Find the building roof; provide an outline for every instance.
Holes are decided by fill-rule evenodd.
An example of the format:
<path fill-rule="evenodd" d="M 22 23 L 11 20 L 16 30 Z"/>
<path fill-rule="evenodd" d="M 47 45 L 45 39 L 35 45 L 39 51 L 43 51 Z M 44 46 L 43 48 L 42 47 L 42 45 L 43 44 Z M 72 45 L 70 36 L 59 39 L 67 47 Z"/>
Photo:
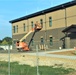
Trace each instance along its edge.
<path fill-rule="evenodd" d="M 27 15 L 16 19 L 9 21 L 10 23 L 14 23 L 19 21 L 31 18 L 37 16 L 51 12 L 62 9 L 72 6 L 76 5 L 76 0 L 72 1 L 71 1 L 60 5 L 49 8 L 38 12 L 36 12 L 32 14 Z"/>
<path fill-rule="evenodd" d="M 74 24 L 66 28 L 61 32 L 65 32 L 63 33 L 67 32 L 66 33 L 72 32 L 70 33 L 76 32 L 76 24 L 75 26 Z"/>

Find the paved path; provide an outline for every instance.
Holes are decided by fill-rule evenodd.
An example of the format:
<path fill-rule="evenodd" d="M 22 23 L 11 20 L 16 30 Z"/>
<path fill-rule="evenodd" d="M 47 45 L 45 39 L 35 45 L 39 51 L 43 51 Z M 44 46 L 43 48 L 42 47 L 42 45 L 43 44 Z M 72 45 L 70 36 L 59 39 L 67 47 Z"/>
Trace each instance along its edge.
<path fill-rule="evenodd" d="M 28 52 L 18 52 L 15 50 L 13 51 L 12 49 L 12 53 L 19 53 L 22 54 L 20 53 L 24 54 L 35 55 L 36 56 L 37 55 L 41 56 L 54 57 L 61 58 L 72 59 L 76 59 L 76 56 L 72 56 L 62 55 L 53 54 L 49 54 L 49 53 L 58 52 L 66 51 L 75 50 L 73 49 L 64 49 L 60 50 L 57 50 L 45 51 L 38 52 L 38 55 L 37 52 L 33 51 L 35 52 L 32 51 Z M 0 53 L 8 53 L 8 51 L 3 52 L 5 51 L 1 51 Z"/>
<path fill-rule="evenodd" d="M 47 51 L 35 53 L 26 53 L 30 55 L 35 55 L 36 57 L 36 55 L 40 56 L 53 57 L 61 58 L 72 59 L 76 59 L 76 56 L 70 56 L 64 55 L 52 54 L 48 54 L 51 53 L 56 52 L 69 51 L 74 49 L 64 50 L 66 49 L 62 50 L 58 50 L 54 51 L 56 50 L 52 51 Z"/>

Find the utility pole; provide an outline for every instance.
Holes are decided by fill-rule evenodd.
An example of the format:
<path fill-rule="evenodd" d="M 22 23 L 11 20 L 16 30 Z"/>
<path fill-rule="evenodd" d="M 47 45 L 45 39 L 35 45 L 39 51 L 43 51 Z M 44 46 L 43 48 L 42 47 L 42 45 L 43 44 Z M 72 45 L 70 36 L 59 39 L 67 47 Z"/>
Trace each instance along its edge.
<path fill-rule="evenodd" d="M 10 75 L 10 45 L 8 45 L 8 75 Z"/>
<path fill-rule="evenodd" d="M 37 75 L 41 75 L 39 73 L 39 60 L 38 49 L 38 45 L 36 45 L 36 53 L 37 65 Z"/>

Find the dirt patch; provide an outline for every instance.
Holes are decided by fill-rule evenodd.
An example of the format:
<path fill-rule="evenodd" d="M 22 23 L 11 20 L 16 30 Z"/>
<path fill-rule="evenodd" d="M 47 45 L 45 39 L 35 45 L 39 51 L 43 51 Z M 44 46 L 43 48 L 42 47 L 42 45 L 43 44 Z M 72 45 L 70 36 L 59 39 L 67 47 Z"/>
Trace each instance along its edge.
<path fill-rule="evenodd" d="M 41 66 L 45 65 L 46 66 L 60 66 L 68 68 L 72 68 L 76 69 L 76 59 L 69 59 L 61 58 L 51 57 L 43 56 L 39 56 L 38 61 L 39 59 L 39 65 Z M 10 61 L 12 62 L 16 62 L 16 61 L 20 63 L 18 64 L 25 64 L 33 66 L 36 66 L 37 64 L 37 56 L 35 55 L 31 55 L 27 53 L 18 53 L 16 54 L 15 52 L 14 54 L 10 54 Z M 9 58 L 8 54 L 2 54 L 4 53 L 0 54 L 0 61 L 8 61 L 9 59 Z"/>
<path fill-rule="evenodd" d="M 63 55 L 72 56 L 76 56 L 76 50 L 72 50 L 70 51 L 65 51 L 59 52 L 49 53 L 52 54 Z"/>

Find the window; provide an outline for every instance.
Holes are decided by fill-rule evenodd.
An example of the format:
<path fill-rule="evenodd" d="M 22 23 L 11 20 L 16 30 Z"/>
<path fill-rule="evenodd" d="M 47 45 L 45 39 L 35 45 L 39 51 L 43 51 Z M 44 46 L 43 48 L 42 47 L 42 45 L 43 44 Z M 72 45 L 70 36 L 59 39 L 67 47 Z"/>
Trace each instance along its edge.
<path fill-rule="evenodd" d="M 13 44 L 16 44 L 17 40 L 13 40 Z"/>
<path fill-rule="evenodd" d="M 18 32 L 18 24 L 16 27 L 17 32 L 16 30 L 17 34 Z"/>
<path fill-rule="evenodd" d="M 50 37 L 49 42 L 50 40 L 50 46 L 54 45 L 53 44 L 53 37 Z"/>
<path fill-rule="evenodd" d="M 21 42 L 26 42 L 26 39 L 25 39 Z"/>
<path fill-rule="evenodd" d="M 52 17 L 49 17 L 49 27 L 53 26 L 52 25 Z"/>
<path fill-rule="evenodd" d="M 15 26 L 13 26 L 13 33 L 15 33 Z"/>
<path fill-rule="evenodd" d="M 41 38 L 41 44 L 44 44 L 44 38 Z"/>
<path fill-rule="evenodd" d="M 32 39 L 31 45 L 34 46 L 34 40 Z"/>
<path fill-rule="evenodd" d="M 15 33 L 18 33 L 18 25 L 16 25 L 15 28 Z"/>
<path fill-rule="evenodd" d="M 24 22 L 23 27 L 23 31 L 26 31 L 26 27 Z"/>
<path fill-rule="evenodd" d="M 13 27 L 13 33 L 18 33 L 18 25 L 14 26 Z"/>
<path fill-rule="evenodd" d="M 43 21 L 44 20 L 40 19 L 40 23 L 43 28 Z"/>
<path fill-rule="evenodd" d="M 34 25 L 32 20 L 31 25 L 31 27 L 34 28 Z"/>

